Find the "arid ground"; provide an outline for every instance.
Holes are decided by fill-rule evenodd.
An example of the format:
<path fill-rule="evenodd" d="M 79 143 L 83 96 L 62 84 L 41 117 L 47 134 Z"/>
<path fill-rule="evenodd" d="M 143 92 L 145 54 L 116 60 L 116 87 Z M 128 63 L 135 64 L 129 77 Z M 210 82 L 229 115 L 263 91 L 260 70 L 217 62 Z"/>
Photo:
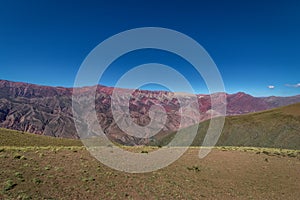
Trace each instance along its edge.
<path fill-rule="evenodd" d="M 110 169 L 92 157 L 84 147 L 1 147 L 0 152 L 0 184 L 1 190 L 0 199 L 129 199 L 297 199 L 300 195 L 300 151 L 272 149 L 248 148 L 222 147 L 213 150 L 205 159 L 198 159 L 198 148 L 190 148 L 179 160 L 167 167 L 150 173 L 140 174 L 131 174 Z"/>

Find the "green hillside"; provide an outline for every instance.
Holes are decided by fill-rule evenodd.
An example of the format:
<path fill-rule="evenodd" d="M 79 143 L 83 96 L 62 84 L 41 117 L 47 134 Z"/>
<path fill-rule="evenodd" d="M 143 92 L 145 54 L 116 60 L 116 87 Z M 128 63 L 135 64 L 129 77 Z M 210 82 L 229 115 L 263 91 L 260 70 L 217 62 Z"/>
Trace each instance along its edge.
<path fill-rule="evenodd" d="M 48 136 L 43 136 L 12 130 L 11 130 L 0 128 L 0 146 L 14 146 L 18 147 L 35 146 L 43 147 L 46 146 L 82 146 L 82 144 L 80 140 L 67 139 L 50 137 Z"/>
<path fill-rule="evenodd" d="M 225 124 L 221 136 L 217 142 L 217 146 L 244 146 L 277 148 L 294 149 L 300 149 L 300 103 L 279 108 L 245 115 L 226 117 Z M 198 133 L 193 143 L 193 146 L 197 146 L 201 145 L 209 124 L 209 120 L 199 124 Z M 158 136 L 153 144 L 158 145 L 164 145 L 170 141 L 173 137 L 174 133 L 163 136 L 165 137 Z M 190 128 L 186 128 L 187 135 Z"/>

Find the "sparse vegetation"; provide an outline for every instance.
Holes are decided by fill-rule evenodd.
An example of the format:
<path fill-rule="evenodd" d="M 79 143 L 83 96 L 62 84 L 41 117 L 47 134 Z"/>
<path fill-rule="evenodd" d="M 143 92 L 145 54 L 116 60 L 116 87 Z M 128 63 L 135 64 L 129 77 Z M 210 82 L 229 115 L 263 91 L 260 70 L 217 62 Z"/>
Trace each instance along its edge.
<path fill-rule="evenodd" d="M 42 183 L 42 180 L 38 178 L 33 178 L 32 182 L 33 180 L 33 183 L 38 184 Z"/>
<path fill-rule="evenodd" d="M 98 162 L 83 147 L 59 147 L 58 152 L 56 147 L 5 147 L 2 153 L 8 158 L 0 157 L 0 165 L 5 167 L 3 173 L 0 173 L 0 180 L 7 180 L 0 185 L 3 189 L 2 196 L 6 199 L 17 199 L 21 196 L 28 199 L 70 199 L 78 199 L 77 195 L 82 199 L 111 199 L 112 195 L 117 199 L 129 198 L 134 199 L 148 199 L 154 196 L 159 199 L 196 199 L 201 195 L 209 199 L 227 198 L 232 199 L 258 199 L 262 198 L 283 199 L 293 199 L 300 194 L 297 189 L 299 181 L 298 165 L 300 161 L 299 150 L 274 149 L 250 147 L 230 147 L 217 147 L 204 159 L 197 158 L 199 147 L 192 147 L 178 160 L 166 168 L 146 174 L 130 174 L 113 170 Z M 128 150 L 139 153 L 144 150 L 155 150 L 159 148 L 141 147 L 123 147 Z M 28 160 L 14 159 L 13 155 L 17 152 L 21 152 Z M 38 153 L 43 153 L 45 157 L 40 157 Z M 227 184 L 235 182 L 235 185 Z M 287 155 L 298 155 L 293 157 Z M 77 152 L 73 153 L 75 148 Z M 269 154 L 262 153 L 263 151 Z"/>
<path fill-rule="evenodd" d="M 225 146 L 214 147 L 211 154 L 200 160 L 198 156 L 199 147 L 192 147 L 178 160 L 167 167 L 156 171 L 144 174 L 129 174 L 111 169 L 99 162 L 88 153 L 79 141 L 52 138 L 13 131 L 0 129 L 0 138 L 6 138 L 5 141 L 0 140 L 0 164 L 1 168 L 0 175 L 0 186 L 2 190 L 0 194 L 0 199 L 112 199 L 147 199 L 151 198 L 162 199 L 196 199 L 200 198 L 219 199 L 295 199 L 300 195 L 299 186 L 300 177 L 299 173 L 300 151 L 296 149 L 249 147 Z M 139 153 L 148 154 L 162 147 L 156 146 L 118 146 L 124 150 Z M 23 138 L 26 146 L 15 140 L 19 140 L 19 135 L 28 139 Z"/>
<path fill-rule="evenodd" d="M 187 167 L 188 170 L 193 171 L 199 172 L 200 171 L 200 167 L 196 166 L 191 166 L 193 167 Z"/>
<path fill-rule="evenodd" d="M 16 154 L 12 157 L 15 159 L 21 159 L 22 156 L 20 154 Z"/>
<path fill-rule="evenodd" d="M 71 146 L 82 146 L 82 144 L 80 140 L 67 139 L 61 138 L 57 138 L 45 136 L 41 136 L 33 134 L 21 132 L 19 131 L 11 130 L 0 128 L 0 152 L 3 151 L 3 146 L 10 146 L 25 147 L 34 146 L 39 147 L 44 146 L 42 147 L 51 146 L 64 146 L 62 147 Z"/>
<path fill-rule="evenodd" d="M 14 188 L 17 184 L 12 181 L 14 180 L 10 180 L 10 179 L 6 181 L 4 185 L 4 191 L 8 191 Z"/>

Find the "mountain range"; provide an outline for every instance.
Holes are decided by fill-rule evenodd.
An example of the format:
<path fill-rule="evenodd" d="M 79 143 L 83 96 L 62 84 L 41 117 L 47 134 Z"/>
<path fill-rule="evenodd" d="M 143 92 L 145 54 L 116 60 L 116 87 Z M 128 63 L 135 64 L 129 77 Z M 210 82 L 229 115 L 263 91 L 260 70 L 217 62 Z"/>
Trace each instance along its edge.
<path fill-rule="evenodd" d="M 80 138 L 76 130 L 73 117 L 72 102 L 72 95 L 75 88 L 53 87 L 36 85 L 32 84 L 0 80 L 0 127 L 38 134 L 56 137 L 73 138 Z M 134 122 L 142 126 L 148 125 L 150 121 L 149 110 L 152 105 L 158 104 L 165 109 L 167 116 L 166 121 L 163 125 L 162 132 L 167 132 L 174 131 L 181 127 L 187 127 L 194 124 L 208 120 L 212 117 L 217 116 L 211 106 L 211 97 L 217 98 L 222 95 L 226 96 L 227 116 L 239 115 L 267 110 L 300 102 L 300 95 L 288 97 L 254 97 L 248 94 L 240 92 L 235 94 L 230 94 L 218 93 L 210 95 L 198 94 L 196 96 L 198 103 L 197 108 L 191 107 L 201 114 L 197 122 L 190 120 L 180 126 L 180 107 L 182 107 L 178 100 L 177 95 L 180 95 L 183 100 L 184 104 L 188 105 L 190 94 L 185 94 L 162 91 L 135 90 L 132 94 L 129 100 L 129 108 L 130 116 Z M 93 94 L 93 90 L 96 90 L 95 101 L 95 107 L 98 120 L 97 122 L 91 117 L 89 110 L 78 111 L 87 125 L 91 127 L 94 123 L 99 123 L 105 134 L 113 141 L 123 144 L 131 145 L 148 144 L 149 140 L 142 138 L 138 138 L 127 134 L 119 128 L 113 116 L 111 107 L 112 95 L 115 88 L 98 85 L 89 87 L 76 88 L 76 93 L 80 94 L 81 101 L 85 101 L 85 97 Z M 121 107 L 126 105 L 126 98 L 122 95 L 122 91 L 126 92 L 128 89 L 117 89 L 121 91 L 117 97 L 117 104 Z M 192 113 L 185 118 L 193 118 Z M 153 119 L 159 123 L 159 119 Z M 87 101 L 86 104 L 92 103 Z"/>

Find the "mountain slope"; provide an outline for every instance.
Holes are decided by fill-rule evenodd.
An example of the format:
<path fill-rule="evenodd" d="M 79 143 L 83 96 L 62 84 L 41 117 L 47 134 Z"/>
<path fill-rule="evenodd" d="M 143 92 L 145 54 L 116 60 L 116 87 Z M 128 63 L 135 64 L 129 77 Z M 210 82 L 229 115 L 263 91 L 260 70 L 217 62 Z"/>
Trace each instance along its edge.
<path fill-rule="evenodd" d="M 0 128 L 0 147 L 6 146 L 17 147 L 45 147 L 49 146 L 53 147 L 62 146 L 82 146 L 82 144 L 80 140 L 69 139 L 61 138 L 57 138 L 45 136 L 36 135 L 34 134 L 28 133 L 12 130 Z"/>
<path fill-rule="evenodd" d="M 70 138 L 79 138 L 74 124 L 72 108 L 72 97 L 73 89 L 70 88 L 41 86 L 37 85 L 0 80 L 0 127 L 28 132 L 48 136 Z M 163 126 L 163 132 L 167 133 L 179 129 L 181 116 L 180 111 L 181 107 L 175 93 L 163 91 L 151 91 L 135 90 L 132 94 L 129 103 L 130 115 L 134 122 L 142 126 L 147 125 L 150 121 L 149 114 L 149 110 L 152 105 L 157 104 L 161 105 L 167 112 L 167 118 L 166 122 Z M 80 113 L 83 117 L 84 122 L 88 125 L 99 123 L 106 135 L 112 140 L 124 144 L 132 145 L 139 144 L 148 144 L 148 140 L 136 138 L 125 133 L 118 127 L 113 117 L 111 107 L 111 97 L 114 87 L 97 86 L 97 88 L 91 87 L 76 88 L 76 92 L 80 92 L 83 102 L 87 96 L 92 94 L 93 89 L 96 89 L 96 109 L 98 121 L 94 121 L 90 115 L 89 110 L 85 109 Z M 265 110 L 294 103 L 300 102 L 300 95 L 292 97 L 273 97 L 259 98 L 243 93 L 226 94 L 227 104 L 227 115 L 237 115 Z M 204 121 L 210 118 L 212 113 L 210 95 L 197 95 L 199 108 L 194 105 L 189 105 L 189 95 L 181 95 L 184 100 L 184 104 L 195 112 L 199 109 L 200 117 L 199 122 Z M 125 97 L 121 94 L 127 89 L 120 89 L 121 92 L 117 100 L 120 107 L 124 107 Z M 182 127 L 186 127 L 196 123 L 187 119 L 188 123 L 182 125 Z M 191 114 L 183 117 L 194 119 L 193 112 Z M 213 94 L 214 98 L 218 98 L 221 94 Z M 86 104 L 91 104 L 91 102 L 86 102 Z"/>
<path fill-rule="evenodd" d="M 216 145 L 219 146 L 240 146 L 263 147 L 295 149 L 300 149 L 300 103 L 266 111 L 243 115 L 237 116 L 230 116 L 226 117 L 225 124 L 221 135 Z M 209 120 L 199 124 L 198 133 L 192 145 L 197 146 L 202 145 L 203 139 L 204 138 L 209 124 Z M 155 145 L 164 145 L 170 141 L 173 138 L 174 132 L 163 137 L 157 136 Z M 188 135 L 189 128 L 185 129 L 185 130 Z"/>

